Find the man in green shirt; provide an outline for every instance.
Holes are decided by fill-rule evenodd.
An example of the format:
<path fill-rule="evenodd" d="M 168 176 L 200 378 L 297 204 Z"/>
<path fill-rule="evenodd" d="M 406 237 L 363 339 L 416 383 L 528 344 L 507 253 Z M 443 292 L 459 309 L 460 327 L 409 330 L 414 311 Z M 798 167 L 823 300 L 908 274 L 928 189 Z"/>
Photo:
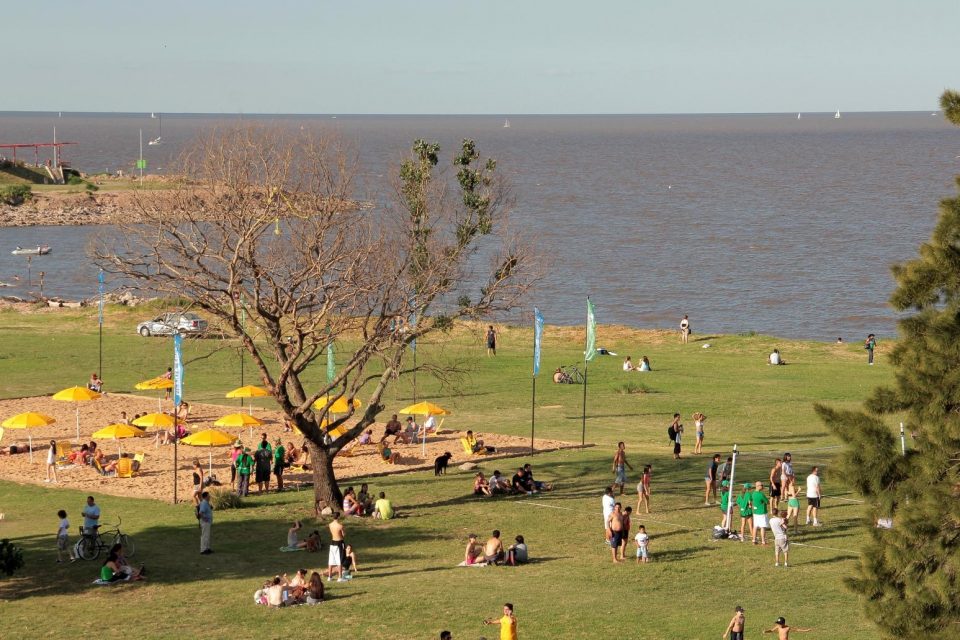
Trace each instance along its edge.
<path fill-rule="evenodd" d="M 750 499 L 753 516 L 751 530 L 753 543 L 757 544 L 757 533 L 759 530 L 761 544 L 766 546 L 765 533 L 767 525 L 767 519 L 768 499 L 764 492 L 762 482 L 758 481 L 755 484 L 755 488 L 751 495 Z"/>
<path fill-rule="evenodd" d="M 720 525 L 722 529 L 727 530 L 729 524 L 727 520 L 727 513 L 729 505 L 729 501 L 731 496 L 731 491 L 729 487 L 729 481 L 723 480 L 721 484 L 720 509 L 722 513 L 722 519 Z"/>
<path fill-rule="evenodd" d="M 237 470 L 238 479 L 237 492 L 238 496 L 247 496 L 249 492 L 250 475 L 253 467 L 253 459 L 250 453 L 249 446 L 243 450 L 243 451 L 236 459 L 235 465 Z"/>
<path fill-rule="evenodd" d="M 277 481 L 277 492 L 282 492 L 284 488 L 283 485 L 283 472 L 286 465 L 285 454 L 285 448 L 283 447 L 281 439 L 278 437 L 276 440 L 276 446 L 273 451 L 274 463 L 274 467 L 273 471 Z"/>
<path fill-rule="evenodd" d="M 380 492 L 379 498 L 375 503 L 374 512 L 374 516 L 385 520 L 394 518 L 394 510 L 392 504 L 385 496 L 385 492 Z"/>

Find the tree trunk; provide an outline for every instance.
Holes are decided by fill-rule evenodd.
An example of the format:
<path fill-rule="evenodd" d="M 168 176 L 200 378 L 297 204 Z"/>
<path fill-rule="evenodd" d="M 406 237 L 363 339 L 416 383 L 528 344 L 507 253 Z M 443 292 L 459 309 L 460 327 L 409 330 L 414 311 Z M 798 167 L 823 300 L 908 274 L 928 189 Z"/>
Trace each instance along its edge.
<path fill-rule="evenodd" d="M 335 511 L 339 511 L 342 500 L 342 494 L 339 489 L 333 467 L 334 456 L 330 454 L 327 448 L 319 446 L 308 440 L 307 445 L 310 452 L 310 459 L 312 466 L 314 488 L 315 508 L 318 516 L 325 507 L 329 507 Z"/>

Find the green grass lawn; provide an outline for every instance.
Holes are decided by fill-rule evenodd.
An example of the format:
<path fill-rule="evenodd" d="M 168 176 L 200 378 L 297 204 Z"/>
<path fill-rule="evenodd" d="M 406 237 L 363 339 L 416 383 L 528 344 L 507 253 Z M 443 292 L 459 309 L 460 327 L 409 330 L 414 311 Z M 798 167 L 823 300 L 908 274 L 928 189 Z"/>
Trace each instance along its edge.
<path fill-rule="evenodd" d="M 852 569 L 862 535 L 863 510 L 856 497 L 830 476 L 830 460 L 837 444 L 811 410 L 813 401 L 854 408 L 877 385 L 893 378 L 882 349 L 875 367 L 867 367 L 862 348 L 759 337 L 702 336 L 682 347 L 672 335 L 600 327 L 598 343 L 621 356 L 596 358 L 590 365 L 586 436 L 593 448 L 536 455 L 532 460 L 539 479 L 553 481 L 558 489 L 541 497 L 480 500 L 469 497 L 472 474 L 455 470 L 441 479 L 420 472 L 370 480 L 374 489 L 388 492 L 403 516 L 390 522 L 350 519 L 347 538 L 356 544 L 361 570 L 351 583 L 329 585 L 330 601 L 316 607 L 270 610 L 252 605 L 252 593 L 268 575 L 325 566 L 325 555 L 279 553 L 290 520 L 309 516 L 311 493 L 254 496 L 243 509 L 216 513 L 213 556 L 198 555 L 199 536 L 191 506 L 100 496 L 106 524 L 119 515 L 137 543 L 136 561 L 146 563 L 151 577 L 145 584 L 93 587 L 94 563 L 55 564 L 56 510 L 66 508 L 76 526 L 85 495 L 75 491 L 0 482 L 0 534 L 24 546 L 27 566 L 16 578 L 0 581 L 2 634 L 60 635 L 66 627 L 99 637 L 235 637 L 239 631 L 268 638 L 322 628 L 321 636 L 381 638 L 434 638 L 446 627 L 458 638 L 497 637 L 496 628 L 483 628 L 481 619 L 497 615 L 504 601 L 515 603 L 522 638 L 717 638 L 738 604 L 746 606 L 749 639 L 781 614 L 797 625 L 815 627 L 809 638 L 878 638 L 841 582 Z M 728 451 L 736 442 L 743 452 L 737 478 L 765 480 L 773 455 L 792 449 L 798 477 L 804 477 L 813 463 L 824 465 L 825 527 L 796 535 L 789 568 L 774 569 L 772 548 L 711 539 L 709 529 L 719 521 L 719 509 L 702 507 L 706 455 L 673 460 L 665 432 L 674 411 L 680 411 L 688 428 L 687 452 L 693 447 L 692 411 L 707 413 L 705 454 Z M 485 357 L 480 327 L 421 343 L 417 357 L 463 363 L 471 370 L 453 388 L 419 377 L 417 399 L 429 398 L 453 409 L 444 426 L 523 435 L 530 433 L 530 330 L 504 327 L 497 357 Z M 32 315 L 0 312 L 0 392 L 5 397 L 44 394 L 84 381 L 98 366 L 96 310 L 62 311 Z M 613 565 L 602 539 L 600 495 L 610 481 L 613 446 L 625 440 L 632 465 L 654 464 L 653 514 L 633 518 L 650 533 L 653 563 Z M 549 384 L 552 369 L 582 357 L 582 332 L 548 326 L 537 396 L 537 435 L 576 442 L 580 441 L 582 387 Z M 108 390 L 124 390 L 170 366 L 171 340 L 135 336 L 134 325 L 154 310 L 109 309 L 105 330 L 103 371 Z M 187 342 L 186 399 L 213 402 L 239 383 L 238 352 L 222 341 L 192 340 Z M 522 568 L 457 568 L 469 530 L 485 535 L 497 527 L 508 541 L 522 532 L 536 562 Z M 386 394 L 388 413 L 412 399 L 412 380 L 403 380 Z M 621 371 L 622 355 L 649 356 L 654 372 L 632 375 Z M 776 345 L 790 365 L 767 367 L 764 357 Z M 484 471 L 510 471 L 511 461 L 484 463 Z M 313 373 L 317 381 L 324 375 L 322 361 Z M 624 500 L 636 507 L 635 488 Z"/>

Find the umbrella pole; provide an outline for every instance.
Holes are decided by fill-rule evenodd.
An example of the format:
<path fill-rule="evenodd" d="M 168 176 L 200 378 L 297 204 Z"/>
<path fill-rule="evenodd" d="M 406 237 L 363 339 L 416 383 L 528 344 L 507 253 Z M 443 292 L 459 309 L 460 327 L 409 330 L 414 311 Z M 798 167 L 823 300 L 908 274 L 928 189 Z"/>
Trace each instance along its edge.
<path fill-rule="evenodd" d="M 31 464 L 33 462 L 32 447 L 32 435 L 28 435 L 28 440 L 29 460 Z"/>
<path fill-rule="evenodd" d="M 208 478 L 212 475 L 212 449 L 209 453 L 209 454 Z"/>
<path fill-rule="evenodd" d="M 79 407 L 79 403 L 77 403 L 76 408 L 76 442 L 79 443 L 80 439 L 80 434 Z"/>
<path fill-rule="evenodd" d="M 161 405 L 162 399 L 161 401 L 162 396 L 158 394 L 158 413 L 161 413 L 162 411 L 162 403 Z"/>

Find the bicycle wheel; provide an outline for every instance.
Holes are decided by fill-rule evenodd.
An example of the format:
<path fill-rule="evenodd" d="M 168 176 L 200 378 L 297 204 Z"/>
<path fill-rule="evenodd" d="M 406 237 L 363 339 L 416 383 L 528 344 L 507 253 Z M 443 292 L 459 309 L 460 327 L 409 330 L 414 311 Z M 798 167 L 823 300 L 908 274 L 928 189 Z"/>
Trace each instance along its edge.
<path fill-rule="evenodd" d="M 94 560 L 99 556 L 100 550 L 100 546 L 95 537 L 83 536 L 77 544 L 77 552 L 80 558 L 87 560 Z"/>
<path fill-rule="evenodd" d="M 126 534 L 119 534 L 114 539 L 114 544 L 119 543 L 125 556 L 129 558 L 133 557 L 135 554 L 135 545 L 131 537 Z"/>

